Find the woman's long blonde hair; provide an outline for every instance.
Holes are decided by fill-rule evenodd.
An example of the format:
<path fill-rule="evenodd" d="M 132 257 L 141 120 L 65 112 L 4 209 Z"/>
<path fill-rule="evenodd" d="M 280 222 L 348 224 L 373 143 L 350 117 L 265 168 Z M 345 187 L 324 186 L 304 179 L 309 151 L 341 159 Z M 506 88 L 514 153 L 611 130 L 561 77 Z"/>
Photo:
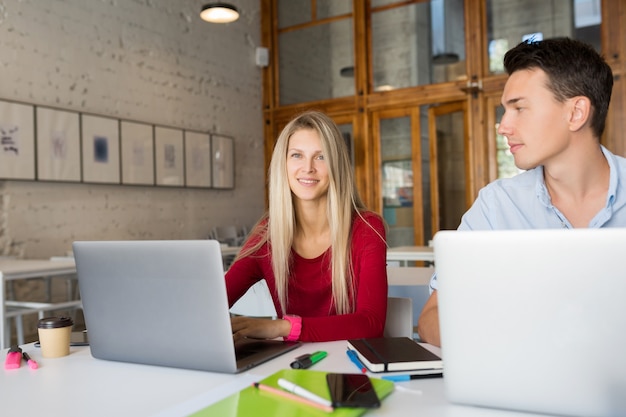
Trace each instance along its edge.
<path fill-rule="evenodd" d="M 342 134 L 332 119 L 319 111 L 308 111 L 299 115 L 288 123 L 279 136 L 273 152 L 269 170 L 269 211 L 254 228 L 251 236 L 257 243 L 239 255 L 243 257 L 255 251 L 268 241 L 271 248 L 272 266 L 276 283 L 276 290 L 283 313 L 287 313 L 288 301 L 288 278 L 290 274 L 292 245 L 296 228 L 296 218 L 291 190 L 288 181 L 286 163 L 289 139 L 297 130 L 310 129 L 318 133 L 322 146 L 323 154 L 328 167 L 329 175 L 328 201 L 327 214 L 331 237 L 331 258 L 333 303 L 338 314 L 344 314 L 354 311 L 354 288 L 353 271 L 351 263 L 351 229 L 353 215 L 361 216 L 361 211 L 367 210 L 357 191 L 348 150 Z"/>

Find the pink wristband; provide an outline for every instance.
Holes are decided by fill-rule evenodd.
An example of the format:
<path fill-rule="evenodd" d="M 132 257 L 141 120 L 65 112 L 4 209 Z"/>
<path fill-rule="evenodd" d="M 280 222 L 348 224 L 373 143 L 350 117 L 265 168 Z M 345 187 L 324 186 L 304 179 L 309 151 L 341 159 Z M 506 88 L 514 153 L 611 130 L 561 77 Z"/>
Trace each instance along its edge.
<path fill-rule="evenodd" d="M 283 339 L 287 341 L 294 341 L 298 340 L 301 332 L 302 324 L 302 317 L 295 315 L 284 315 L 282 319 L 289 321 L 291 325 L 291 329 L 289 335 Z"/>

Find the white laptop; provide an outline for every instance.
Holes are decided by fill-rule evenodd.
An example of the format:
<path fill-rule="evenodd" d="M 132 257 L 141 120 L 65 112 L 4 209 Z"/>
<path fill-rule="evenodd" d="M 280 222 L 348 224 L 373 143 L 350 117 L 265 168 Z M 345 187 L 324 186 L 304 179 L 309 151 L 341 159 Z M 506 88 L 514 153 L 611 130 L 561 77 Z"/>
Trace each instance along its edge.
<path fill-rule="evenodd" d="M 300 344 L 273 340 L 247 340 L 235 346 L 233 342 L 220 246 L 216 240 L 186 240 L 164 241 L 90 241 L 74 242 L 73 247 L 85 319 L 92 356 L 100 359 L 229 373 L 241 372 L 295 348 Z"/>
<path fill-rule="evenodd" d="M 435 262 L 438 278 L 438 293 L 445 389 L 449 400 L 455 403 L 572 416 L 626 416 L 626 229 L 605 229 L 490 231 L 446 231 L 437 233 L 434 239 Z"/>

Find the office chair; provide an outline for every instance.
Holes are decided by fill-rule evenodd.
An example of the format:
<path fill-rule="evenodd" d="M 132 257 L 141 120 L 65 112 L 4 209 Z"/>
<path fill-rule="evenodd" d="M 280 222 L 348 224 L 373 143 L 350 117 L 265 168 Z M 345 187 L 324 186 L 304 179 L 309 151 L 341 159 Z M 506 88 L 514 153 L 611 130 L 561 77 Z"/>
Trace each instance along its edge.
<path fill-rule="evenodd" d="M 414 331 L 413 324 L 413 311 L 411 298 L 405 297 L 388 297 L 387 311 L 387 315 L 384 332 L 384 337 L 408 337 L 412 339 Z"/>

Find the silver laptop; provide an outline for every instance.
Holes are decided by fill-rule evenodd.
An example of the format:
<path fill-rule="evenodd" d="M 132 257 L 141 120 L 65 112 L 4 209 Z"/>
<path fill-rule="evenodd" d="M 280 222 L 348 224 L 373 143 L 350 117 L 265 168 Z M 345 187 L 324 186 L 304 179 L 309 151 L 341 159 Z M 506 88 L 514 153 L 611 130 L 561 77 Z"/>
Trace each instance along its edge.
<path fill-rule="evenodd" d="M 295 348 L 300 344 L 273 340 L 247 340 L 235 345 L 233 341 L 221 253 L 219 243 L 213 240 L 179 240 L 175 241 L 90 241 L 74 242 L 73 247 L 85 319 L 92 356 L 100 359 L 228 373 L 241 372 Z"/>
<path fill-rule="evenodd" d="M 438 293 L 445 389 L 449 400 L 456 403 L 573 416 L 626 416 L 626 229 L 560 229 L 555 230 L 493 231 L 446 231 L 438 233 L 434 239 L 435 264 L 438 276 Z"/>

